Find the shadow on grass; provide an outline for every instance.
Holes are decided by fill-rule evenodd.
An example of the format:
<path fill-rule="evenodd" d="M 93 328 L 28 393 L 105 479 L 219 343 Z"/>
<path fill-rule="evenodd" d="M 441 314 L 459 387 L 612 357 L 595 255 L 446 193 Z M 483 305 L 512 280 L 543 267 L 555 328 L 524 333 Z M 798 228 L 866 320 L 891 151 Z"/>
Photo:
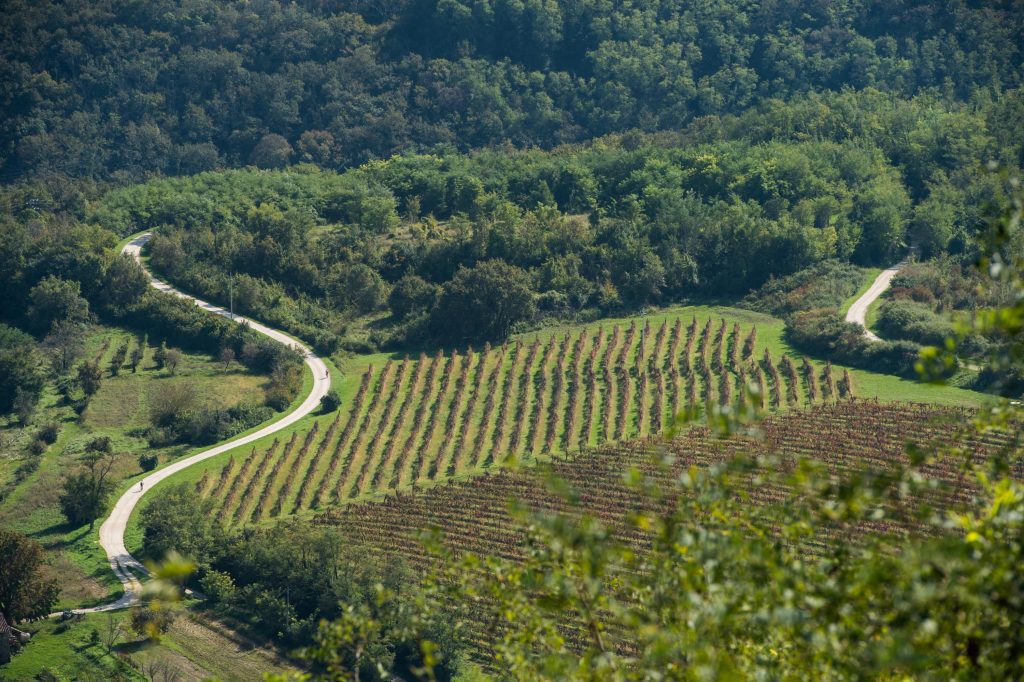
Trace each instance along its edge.
<path fill-rule="evenodd" d="M 140 653 L 154 647 L 159 646 L 159 642 L 147 638 L 145 639 L 122 643 L 115 646 L 114 650 L 120 653 L 131 655 Z"/>
<path fill-rule="evenodd" d="M 52 525 L 29 534 L 33 538 L 39 540 L 47 549 L 58 550 L 65 549 L 77 543 L 91 532 L 88 524 L 78 527 L 66 522 Z"/>

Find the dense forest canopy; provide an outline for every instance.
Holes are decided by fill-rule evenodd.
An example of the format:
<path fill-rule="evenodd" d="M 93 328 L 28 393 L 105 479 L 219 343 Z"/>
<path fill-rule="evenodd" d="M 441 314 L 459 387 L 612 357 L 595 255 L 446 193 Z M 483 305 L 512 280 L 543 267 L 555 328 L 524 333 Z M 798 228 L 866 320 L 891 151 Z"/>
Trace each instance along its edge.
<path fill-rule="evenodd" d="M 444 143 L 465 149 L 510 142 L 518 146 L 552 146 L 625 130 L 679 128 L 700 117 L 740 111 L 765 100 L 814 92 L 875 88 L 903 98 L 927 92 L 949 101 L 983 101 L 1021 85 L 1024 15 L 1017 1 L 791 2 L 544 0 L 396 0 L 385 2 L 328 2 L 100 1 L 7 1 L 0 25 L 0 172 L 6 180 L 56 172 L 78 177 L 139 179 L 153 173 L 184 174 L 247 163 L 270 168 L 303 161 L 334 169 Z"/>
<path fill-rule="evenodd" d="M 677 132 L 629 133 L 547 151 L 484 150 L 473 153 L 405 154 L 338 173 L 306 165 L 278 171 L 239 170 L 152 181 L 109 192 L 80 212 L 81 219 L 124 234 L 159 227 L 153 242 L 153 265 L 173 280 L 217 300 L 226 300 L 232 272 L 238 309 L 272 321 L 329 349 L 345 332 L 345 320 L 389 309 L 401 324 L 392 337 L 379 333 L 377 342 L 421 341 L 432 330 L 446 329 L 448 341 L 476 340 L 489 325 L 463 318 L 423 320 L 458 271 L 497 258 L 527 273 L 540 315 L 591 315 L 702 296 L 737 297 L 768 282 L 830 259 L 865 264 L 889 263 L 913 243 L 926 256 L 950 253 L 962 264 L 976 257 L 974 237 L 989 208 L 1004 201 L 1001 181 L 983 168 L 982 159 L 1014 164 L 1021 145 L 1005 147 L 999 141 L 1009 137 L 1002 101 L 976 106 L 948 104 L 927 96 L 902 101 L 875 90 L 768 101 L 738 116 L 716 117 Z"/>

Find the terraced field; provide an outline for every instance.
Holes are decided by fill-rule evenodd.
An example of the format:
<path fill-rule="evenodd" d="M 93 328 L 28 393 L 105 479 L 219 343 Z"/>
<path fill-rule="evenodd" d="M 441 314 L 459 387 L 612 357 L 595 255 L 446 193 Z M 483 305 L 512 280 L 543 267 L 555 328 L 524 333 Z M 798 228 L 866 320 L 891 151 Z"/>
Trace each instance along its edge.
<path fill-rule="evenodd" d="M 236 454 L 217 469 L 208 469 L 196 483 L 197 492 L 216 499 L 222 518 L 234 526 L 336 505 L 379 493 L 474 474 L 511 459 L 532 460 L 661 433 L 679 411 L 700 405 L 739 404 L 750 398 L 746 386 L 756 386 L 766 408 L 776 410 L 831 401 L 854 394 L 851 375 L 805 359 L 773 354 L 759 340 L 756 326 L 743 327 L 725 319 L 674 316 L 646 322 L 632 321 L 517 339 L 503 346 L 393 360 L 364 369 L 351 401 L 332 418 L 241 456 Z"/>

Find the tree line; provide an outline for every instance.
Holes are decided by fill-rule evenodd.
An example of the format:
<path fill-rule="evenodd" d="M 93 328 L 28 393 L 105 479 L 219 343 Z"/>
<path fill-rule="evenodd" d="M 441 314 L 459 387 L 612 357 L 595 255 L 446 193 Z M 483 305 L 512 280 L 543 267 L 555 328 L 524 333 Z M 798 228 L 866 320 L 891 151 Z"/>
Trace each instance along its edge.
<path fill-rule="evenodd" d="M 352 349 L 501 339 L 519 325 L 549 316 L 589 319 L 612 312 L 700 297 L 738 297 L 768 282 L 829 260 L 866 265 L 889 264 L 914 243 L 926 257 L 950 253 L 962 265 L 978 256 L 974 238 L 989 206 L 1005 199 L 1005 187 L 980 165 L 986 158 L 1015 162 L 1020 147 L 1000 147 L 1006 129 L 998 102 L 976 107 L 949 106 L 929 97 L 898 101 L 879 91 L 774 101 L 735 117 L 724 117 L 675 133 L 627 134 L 551 151 L 405 154 L 338 173 L 301 165 L 285 171 L 234 171 L 158 180 L 110 191 L 83 213 L 81 219 L 126 233 L 139 228 L 159 228 L 150 248 L 153 267 L 187 288 L 284 327 L 329 352 L 343 342 Z M 348 332 L 354 321 L 388 310 L 391 320 L 357 342 Z"/>

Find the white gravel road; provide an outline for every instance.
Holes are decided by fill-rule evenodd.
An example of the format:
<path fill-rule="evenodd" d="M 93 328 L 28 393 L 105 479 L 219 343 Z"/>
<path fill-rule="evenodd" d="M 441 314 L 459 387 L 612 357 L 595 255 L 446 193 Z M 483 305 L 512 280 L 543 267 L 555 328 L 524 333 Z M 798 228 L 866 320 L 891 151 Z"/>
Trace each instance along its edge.
<path fill-rule="evenodd" d="M 846 314 L 846 321 L 857 324 L 864 328 L 864 336 L 873 342 L 882 340 L 866 327 L 866 315 L 869 307 L 890 285 L 891 281 L 898 272 L 908 263 L 906 259 L 895 265 L 882 271 L 876 278 L 869 289 L 851 305 Z"/>
<path fill-rule="evenodd" d="M 326 364 L 307 347 L 283 333 L 241 316 L 235 315 L 234 321 L 247 324 L 254 330 L 300 351 L 314 378 L 313 388 L 301 405 L 279 420 L 254 432 L 182 459 L 152 473 L 141 480 L 141 488 L 136 483 L 118 499 L 110 515 L 100 527 L 100 543 L 106 552 L 110 565 L 124 586 L 124 595 L 117 601 L 96 607 L 77 610 L 81 612 L 95 612 L 113 610 L 126 607 L 137 601 L 141 586 L 136 575 L 145 575 L 146 569 L 126 550 L 124 536 L 130 515 L 141 499 L 160 482 L 176 473 L 217 455 L 282 430 L 319 408 L 320 399 L 329 391 L 331 384 Z M 230 317 L 229 311 L 186 294 L 151 276 L 151 285 L 160 290 L 194 302 L 202 308 L 214 314 Z M 139 261 L 142 247 L 153 235 L 147 232 L 126 245 L 123 251 Z"/>

